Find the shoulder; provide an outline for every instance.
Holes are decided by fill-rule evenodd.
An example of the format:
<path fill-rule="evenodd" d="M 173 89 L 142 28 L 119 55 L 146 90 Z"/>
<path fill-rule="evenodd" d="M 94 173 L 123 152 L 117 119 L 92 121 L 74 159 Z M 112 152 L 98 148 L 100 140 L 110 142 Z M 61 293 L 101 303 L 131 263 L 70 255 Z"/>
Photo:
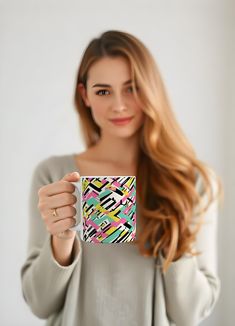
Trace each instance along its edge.
<path fill-rule="evenodd" d="M 43 183 L 46 183 L 53 182 L 61 178 L 67 173 L 72 172 L 73 168 L 73 154 L 66 154 L 62 155 L 51 155 L 44 158 L 39 161 L 34 168 L 33 172 L 33 176 L 40 179 Z"/>

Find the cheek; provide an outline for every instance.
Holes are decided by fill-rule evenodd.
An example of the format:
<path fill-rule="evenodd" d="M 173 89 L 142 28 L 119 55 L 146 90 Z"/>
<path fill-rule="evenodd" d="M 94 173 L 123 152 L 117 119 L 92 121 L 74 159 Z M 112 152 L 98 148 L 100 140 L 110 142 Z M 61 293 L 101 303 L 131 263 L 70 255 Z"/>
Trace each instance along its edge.
<path fill-rule="evenodd" d="M 105 103 L 106 102 L 102 101 L 101 97 L 96 96 L 92 96 L 90 99 L 90 103 L 93 111 L 95 115 L 99 115 L 103 113 L 105 109 Z"/>
<path fill-rule="evenodd" d="M 104 106 L 99 103 L 92 103 L 91 106 L 91 110 L 92 116 L 95 122 L 96 122 L 99 126 L 105 118 L 106 116 L 106 111 L 104 107 Z"/>
<path fill-rule="evenodd" d="M 143 123 L 145 119 L 145 114 L 142 109 L 143 108 L 137 108 L 136 113 L 137 119 L 139 123 Z"/>

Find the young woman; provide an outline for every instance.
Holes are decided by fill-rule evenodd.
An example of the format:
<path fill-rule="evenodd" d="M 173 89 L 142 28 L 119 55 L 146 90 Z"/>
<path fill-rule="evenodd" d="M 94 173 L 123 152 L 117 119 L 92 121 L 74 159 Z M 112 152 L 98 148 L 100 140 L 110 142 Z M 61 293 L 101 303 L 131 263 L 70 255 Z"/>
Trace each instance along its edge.
<path fill-rule="evenodd" d="M 49 157 L 39 162 L 33 173 L 30 196 L 30 220 L 27 258 L 21 269 L 22 290 L 24 298 L 34 314 L 40 318 L 47 319 L 46 325 L 85 326 L 118 326 L 122 325 L 149 326 L 164 326 L 168 325 L 187 326 L 197 325 L 211 313 L 217 301 L 220 291 L 220 280 L 217 273 L 216 234 L 218 207 L 223 193 L 222 182 L 211 167 L 199 160 L 177 121 L 171 108 L 161 76 L 153 57 L 141 41 L 131 34 L 121 31 L 111 30 L 92 40 L 83 55 L 78 72 L 75 95 L 75 105 L 80 120 L 82 133 L 87 148 L 84 152 Z M 82 241 L 77 232 L 70 229 L 74 224 L 76 197 L 73 193 L 76 187 L 70 182 L 79 180 L 80 175 L 136 175 L 137 185 L 137 239 L 130 243 L 106 244 L 97 245 Z M 121 122 L 115 119 L 126 119 Z"/>

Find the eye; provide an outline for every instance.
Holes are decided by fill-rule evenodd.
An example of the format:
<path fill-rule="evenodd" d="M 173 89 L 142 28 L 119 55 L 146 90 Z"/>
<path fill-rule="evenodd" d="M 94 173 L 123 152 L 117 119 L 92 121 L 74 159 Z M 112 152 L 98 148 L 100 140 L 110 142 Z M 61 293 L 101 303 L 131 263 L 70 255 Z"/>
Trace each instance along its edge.
<path fill-rule="evenodd" d="M 95 93 L 98 95 L 100 95 L 100 92 L 104 92 L 108 91 L 103 89 L 98 91 Z"/>

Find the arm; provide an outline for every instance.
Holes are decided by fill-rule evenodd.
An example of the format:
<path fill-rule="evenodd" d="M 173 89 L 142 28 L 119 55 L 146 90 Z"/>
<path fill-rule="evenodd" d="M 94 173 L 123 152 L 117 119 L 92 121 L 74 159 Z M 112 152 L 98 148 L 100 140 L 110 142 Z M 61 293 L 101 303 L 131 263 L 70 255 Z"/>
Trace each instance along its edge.
<path fill-rule="evenodd" d="M 52 158 L 48 158 L 38 164 L 33 173 L 30 190 L 29 203 L 29 234 L 27 250 L 27 256 L 26 260 L 21 268 L 21 281 L 22 291 L 24 299 L 31 309 L 34 314 L 40 318 L 46 319 L 52 314 L 58 311 L 62 308 L 66 294 L 67 289 L 71 275 L 76 267 L 80 271 L 81 265 L 82 249 L 81 242 L 77 234 L 73 245 L 71 261 L 67 266 L 60 265 L 54 257 L 52 243 L 52 237 L 47 231 L 37 207 L 38 201 L 38 190 L 43 185 L 53 182 L 50 172 L 49 165 L 51 164 L 51 171 L 55 171 L 55 165 Z"/>
<path fill-rule="evenodd" d="M 198 256 L 184 255 L 178 260 L 173 262 L 165 274 L 163 274 L 163 279 L 165 288 L 166 302 L 166 308 L 168 316 L 177 326 L 192 326 L 197 325 L 203 320 L 210 315 L 219 297 L 221 287 L 219 278 L 217 274 L 217 230 L 218 208 L 218 202 L 214 201 L 205 214 L 205 222 L 197 235 L 196 245 L 196 249 L 203 253 Z M 161 265 L 164 261 L 164 256 L 160 253 L 160 259 Z"/>

